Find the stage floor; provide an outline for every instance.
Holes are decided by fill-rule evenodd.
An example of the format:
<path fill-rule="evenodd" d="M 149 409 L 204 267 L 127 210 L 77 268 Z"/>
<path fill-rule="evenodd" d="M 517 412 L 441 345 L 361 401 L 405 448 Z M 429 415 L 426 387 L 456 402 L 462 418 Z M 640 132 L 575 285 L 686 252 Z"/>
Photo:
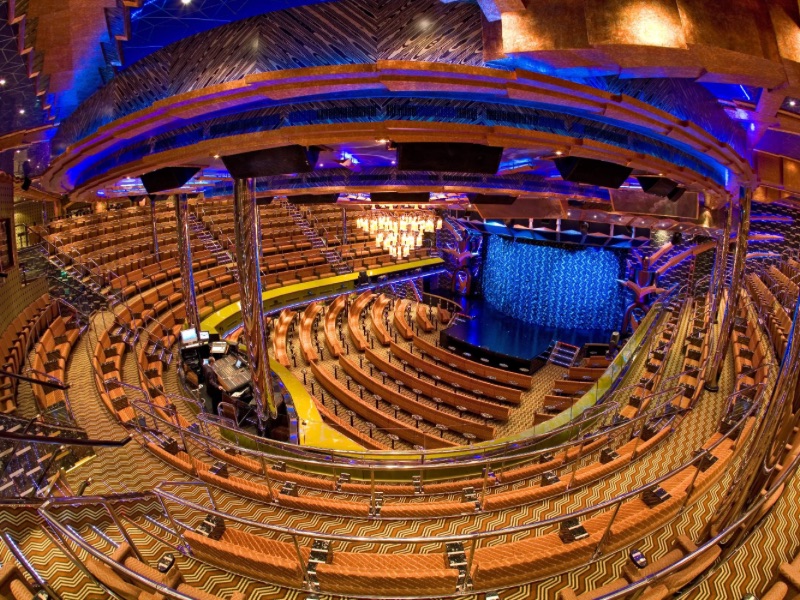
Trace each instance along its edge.
<path fill-rule="evenodd" d="M 463 319 L 446 330 L 451 336 L 468 344 L 484 347 L 492 351 L 526 360 L 532 359 L 544 352 L 554 340 L 582 347 L 586 343 L 607 343 L 612 333 L 610 330 L 597 330 L 550 328 L 528 324 L 503 314 L 493 308 L 481 299 L 463 299 L 461 303 L 466 312 L 473 319 Z"/>

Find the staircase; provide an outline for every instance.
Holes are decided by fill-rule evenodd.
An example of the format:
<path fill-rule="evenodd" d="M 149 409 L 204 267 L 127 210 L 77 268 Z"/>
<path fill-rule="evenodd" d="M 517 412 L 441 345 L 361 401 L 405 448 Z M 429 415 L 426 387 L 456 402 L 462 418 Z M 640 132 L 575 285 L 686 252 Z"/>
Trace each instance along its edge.
<path fill-rule="evenodd" d="M 579 347 L 562 342 L 558 341 L 550 345 L 548 362 L 567 368 L 572 366 L 580 349 Z"/>
<path fill-rule="evenodd" d="M 395 298 L 403 298 L 418 302 L 422 302 L 422 296 L 416 283 L 414 280 L 409 280 L 398 283 L 390 284 L 390 289 Z"/>
<path fill-rule="evenodd" d="M 61 298 L 76 308 L 85 315 L 104 309 L 108 303 L 102 289 L 86 267 L 76 264 L 65 264 L 56 256 L 49 256 L 43 245 L 25 247 L 19 253 L 20 267 L 25 273 L 26 282 L 43 277 L 47 277 L 48 293 L 54 298 Z"/>
<path fill-rule="evenodd" d="M 280 200 L 280 206 L 289 212 L 296 226 L 312 244 L 312 248 L 320 250 L 322 255 L 331 266 L 336 274 L 340 275 L 353 272 L 351 268 L 341 257 L 338 252 L 327 246 L 326 242 L 319 235 L 317 231 L 308 221 L 303 215 L 298 206 L 291 203 L 286 200 Z"/>
<path fill-rule="evenodd" d="M 78 462 L 95 455 L 94 450 L 87 446 L 70 446 L 0 439 L 0 498 L 34 498 L 39 490 L 44 488 L 55 479 L 60 469 L 68 470 L 74 467 Z M 57 427 L 33 420 L 27 420 L 2 414 L 0 418 L 0 432 L 34 435 L 45 437 L 66 437 L 78 439 L 88 439 L 86 433 L 78 429 Z"/>
<path fill-rule="evenodd" d="M 195 214 L 190 212 L 188 216 L 190 234 L 202 242 L 206 250 L 210 251 L 217 261 L 217 265 L 224 265 L 234 263 L 230 254 L 219 242 L 206 227 L 202 220 L 198 219 Z"/>

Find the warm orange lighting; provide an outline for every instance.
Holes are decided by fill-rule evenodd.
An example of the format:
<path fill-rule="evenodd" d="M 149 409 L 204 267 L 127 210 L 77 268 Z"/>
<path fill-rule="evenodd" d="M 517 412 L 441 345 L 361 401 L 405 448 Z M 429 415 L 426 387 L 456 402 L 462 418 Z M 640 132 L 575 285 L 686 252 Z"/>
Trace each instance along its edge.
<path fill-rule="evenodd" d="M 661 3 L 650 0 L 644 0 L 634 3 L 626 11 L 626 21 L 630 38 L 629 43 L 648 46 L 679 47 L 684 45 L 680 23 L 676 23 L 675 15 L 664 7 Z"/>

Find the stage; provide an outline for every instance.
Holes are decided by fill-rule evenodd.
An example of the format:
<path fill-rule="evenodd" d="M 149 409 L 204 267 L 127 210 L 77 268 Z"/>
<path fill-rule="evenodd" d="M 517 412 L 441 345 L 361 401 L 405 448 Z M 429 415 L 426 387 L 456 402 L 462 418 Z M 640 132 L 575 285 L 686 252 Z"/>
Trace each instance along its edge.
<path fill-rule="evenodd" d="M 519 366 L 529 362 L 533 367 L 526 367 L 532 372 L 543 365 L 543 361 L 537 366 L 536 359 L 542 355 L 552 343 L 558 341 L 581 347 L 587 343 L 608 343 L 612 330 L 571 329 L 543 327 L 529 324 L 503 314 L 490 306 L 483 299 L 462 299 L 461 303 L 468 318 L 459 318 L 451 327 L 444 331 L 442 341 L 449 337 L 448 346 L 455 342 L 461 352 L 465 346 L 470 346 L 488 351 L 496 355 L 507 357 Z M 506 362 L 513 368 L 512 362 Z"/>

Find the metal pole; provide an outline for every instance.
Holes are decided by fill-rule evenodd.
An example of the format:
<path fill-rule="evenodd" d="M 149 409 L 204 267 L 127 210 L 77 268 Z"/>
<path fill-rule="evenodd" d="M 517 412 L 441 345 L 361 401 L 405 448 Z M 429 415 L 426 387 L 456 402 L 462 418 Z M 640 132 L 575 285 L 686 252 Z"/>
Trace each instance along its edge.
<path fill-rule="evenodd" d="M 175 198 L 175 202 L 177 226 L 178 255 L 180 268 L 182 289 L 186 315 L 185 319 L 191 327 L 199 331 L 200 323 L 193 274 L 191 245 L 188 218 L 188 194 L 178 194 Z"/>
<path fill-rule="evenodd" d="M 132 552 L 138 560 L 142 561 L 143 559 L 141 555 L 127 531 L 124 527 L 119 517 L 114 509 L 107 501 L 103 501 L 101 505 L 106 509 L 114 524 L 118 529 L 123 537 L 130 547 Z"/>
<path fill-rule="evenodd" d="M 725 274 L 727 267 L 727 260 L 730 243 L 730 234 L 732 226 L 733 214 L 732 205 L 728 212 L 723 232 L 717 242 L 716 254 L 714 267 L 712 274 L 710 287 L 712 304 L 711 307 L 711 316 L 713 324 L 718 322 L 719 302 L 720 295 L 715 292 L 724 288 Z"/>
<path fill-rule="evenodd" d="M 252 380 L 252 390 L 257 409 L 259 424 L 269 419 L 277 419 L 277 409 L 273 397 L 267 349 L 267 333 L 264 322 L 261 278 L 260 277 L 261 233 L 258 210 L 256 201 L 255 178 L 234 180 L 234 216 L 236 256 L 238 267 L 244 339 L 246 343 Z"/>
<path fill-rule="evenodd" d="M 705 385 L 706 389 L 713 392 L 719 389 L 718 383 L 726 351 L 731 337 L 736 309 L 736 305 L 743 278 L 750 225 L 752 193 L 751 188 L 746 188 L 741 196 L 739 206 L 739 220 L 737 232 L 736 248 L 732 270 L 731 283 L 718 337 L 718 341 Z"/>
<path fill-rule="evenodd" d="M 152 224 L 153 246 L 153 251 L 157 262 L 160 262 L 160 253 L 158 240 L 158 236 L 156 214 L 156 199 L 155 195 L 149 195 L 150 207 L 150 211 Z"/>
<path fill-rule="evenodd" d="M 347 215 L 346 210 L 343 206 L 342 209 L 342 215 L 343 231 L 342 244 L 346 244 L 347 242 Z"/>

